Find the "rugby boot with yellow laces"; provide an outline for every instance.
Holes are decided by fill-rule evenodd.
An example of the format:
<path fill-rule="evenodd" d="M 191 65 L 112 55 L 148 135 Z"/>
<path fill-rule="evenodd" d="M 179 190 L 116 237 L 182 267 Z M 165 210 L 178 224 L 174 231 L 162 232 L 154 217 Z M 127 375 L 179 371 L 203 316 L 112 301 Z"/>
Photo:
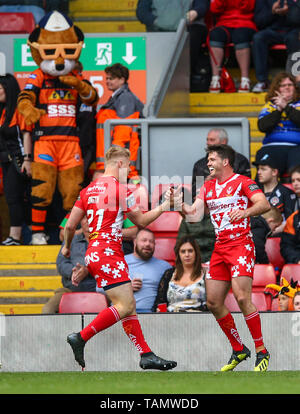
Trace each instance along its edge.
<path fill-rule="evenodd" d="M 227 364 L 222 367 L 221 370 L 223 372 L 231 371 L 235 369 L 237 365 L 251 356 L 251 353 L 249 349 L 244 345 L 243 344 L 243 349 L 240 351 L 233 351 L 233 352 Z"/>
<path fill-rule="evenodd" d="M 270 356 L 269 352 L 258 352 L 256 355 L 256 359 L 254 371 L 258 372 L 262 372 L 267 371 L 269 363 Z"/>

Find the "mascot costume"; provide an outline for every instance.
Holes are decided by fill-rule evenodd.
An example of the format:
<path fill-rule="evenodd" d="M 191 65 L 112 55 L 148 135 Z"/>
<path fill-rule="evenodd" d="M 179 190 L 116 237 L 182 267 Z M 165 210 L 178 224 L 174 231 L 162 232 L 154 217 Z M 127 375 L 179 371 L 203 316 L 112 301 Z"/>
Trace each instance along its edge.
<path fill-rule="evenodd" d="M 53 11 L 44 16 L 30 35 L 28 41 L 33 59 L 39 68 L 30 74 L 28 82 L 18 98 L 18 110 L 24 116 L 25 122 L 32 130 L 33 153 L 32 174 L 32 244 L 47 244 L 45 229 L 47 207 L 51 204 L 56 185 L 62 197 L 63 207 L 65 211 L 70 211 L 81 189 L 83 180 L 83 163 L 79 140 L 76 120 L 78 103 L 79 100 L 86 105 L 96 105 L 98 100 L 97 92 L 81 75 L 75 68 L 79 58 L 83 44 L 84 36 L 80 29 L 74 25 L 68 17 L 56 11 Z"/>

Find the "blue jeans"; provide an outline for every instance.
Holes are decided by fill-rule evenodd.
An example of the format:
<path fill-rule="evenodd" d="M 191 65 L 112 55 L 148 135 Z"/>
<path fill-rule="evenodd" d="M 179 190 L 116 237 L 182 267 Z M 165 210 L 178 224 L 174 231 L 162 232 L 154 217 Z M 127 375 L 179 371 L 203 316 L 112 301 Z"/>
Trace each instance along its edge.
<path fill-rule="evenodd" d="M 287 48 L 287 53 L 289 54 L 295 51 L 299 50 L 299 42 L 298 37 L 299 29 L 293 29 L 287 32 L 285 31 L 278 31 L 268 28 L 255 33 L 253 37 L 252 51 L 256 77 L 259 82 L 266 82 L 268 79 L 268 64 L 269 46 L 277 44 L 285 44 Z"/>

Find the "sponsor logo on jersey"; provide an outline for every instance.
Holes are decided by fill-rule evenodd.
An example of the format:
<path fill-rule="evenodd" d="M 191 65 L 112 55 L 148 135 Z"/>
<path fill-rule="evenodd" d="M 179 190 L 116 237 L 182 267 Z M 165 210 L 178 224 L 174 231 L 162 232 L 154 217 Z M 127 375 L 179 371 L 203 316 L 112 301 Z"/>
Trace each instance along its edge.
<path fill-rule="evenodd" d="M 92 252 L 92 253 L 86 256 L 85 257 L 85 265 L 88 266 L 90 262 L 98 262 L 100 260 L 99 257 L 98 252 Z"/>
<path fill-rule="evenodd" d="M 273 206 L 277 206 L 278 205 L 280 201 L 278 197 L 276 196 L 274 196 L 269 200 L 271 205 Z"/>
<path fill-rule="evenodd" d="M 250 191 L 252 191 L 259 190 L 259 186 L 256 184 L 250 184 L 248 187 Z"/>
<path fill-rule="evenodd" d="M 106 186 L 105 186 L 100 183 L 101 184 L 96 184 L 92 186 L 87 189 L 87 194 L 95 192 L 99 194 L 104 194 L 106 190 Z"/>
<path fill-rule="evenodd" d="M 88 199 L 88 204 L 91 204 L 99 202 L 99 197 L 97 196 L 90 196 Z"/>
<path fill-rule="evenodd" d="M 76 116 L 76 106 L 72 104 L 49 104 L 47 107 L 47 112 L 49 117 L 72 117 L 72 118 Z"/>

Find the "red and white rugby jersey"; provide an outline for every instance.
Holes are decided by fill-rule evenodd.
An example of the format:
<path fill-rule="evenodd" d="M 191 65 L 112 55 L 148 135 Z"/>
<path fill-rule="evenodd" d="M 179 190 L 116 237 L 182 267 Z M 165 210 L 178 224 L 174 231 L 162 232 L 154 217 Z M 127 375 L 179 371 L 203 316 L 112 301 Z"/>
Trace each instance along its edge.
<path fill-rule="evenodd" d="M 94 243 L 105 242 L 118 242 L 121 246 L 122 238 L 122 230 L 124 213 L 132 211 L 137 208 L 135 197 L 126 185 L 122 185 L 114 176 L 106 176 L 94 181 L 81 191 L 78 199 L 75 203 L 75 206 L 85 211 L 89 223 L 90 245 L 97 247 Z"/>
<path fill-rule="evenodd" d="M 198 197 L 204 200 L 210 212 L 211 220 L 215 230 L 216 238 L 216 242 L 225 242 L 232 241 L 251 234 L 250 223 L 250 218 L 243 219 L 237 222 L 231 223 L 229 216 L 230 211 L 238 209 L 247 209 L 251 204 L 250 198 L 256 193 L 262 192 L 256 183 L 248 177 L 234 173 L 230 178 L 220 184 L 216 178 L 205 182 L 200 192 Z"/>

